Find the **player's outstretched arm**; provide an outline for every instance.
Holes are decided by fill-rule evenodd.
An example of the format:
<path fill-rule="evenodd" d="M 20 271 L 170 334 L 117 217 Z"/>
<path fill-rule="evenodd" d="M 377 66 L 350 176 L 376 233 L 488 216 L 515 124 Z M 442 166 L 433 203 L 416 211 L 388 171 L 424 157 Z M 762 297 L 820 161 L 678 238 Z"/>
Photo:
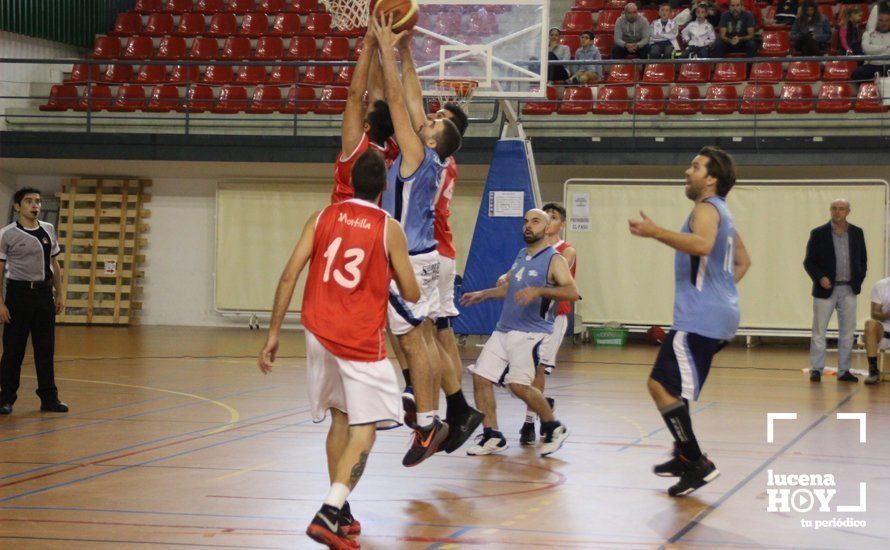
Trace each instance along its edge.
<path fill-rule="evenodd" d="M 411 41 L 411 37 L 410 33 L 405 33 L 398 43 L 398 49 L 400 54 L 402 75 L 402 82 L 406 104 L 414 128 L 418 127 L 423 123 L 426 118 L 423 106 L 423 99 L 421 87 L 410 47 Z"/>
<path fill-rule="evenodd" d="M 681 252 L 695 256 L 708 256 L 712 250 L 716 239 L 719 226 L 719 214 L 714 206 L 704 202 L 696 204 L 690 223 L 692 227 L 692 233 L 684 233 L 672 231 L 659 226 L 641 211 L 641 220 L 629 220 L 629 227 L 632 234 L 640 237 L 653 238 Z"/>
<path fill-rule="evenodd" d="M 368 95 L 368 100 L 369 104 L 373 104 L 376 100 L 385 100 L 385 94 L 383 86 L 382 68 L 381 64 L 379 51 L 377 48 L 376 36 L 374 36 L 373 49 L 371 56 L 371 60 L 367 85 Z M 367 35 L 373 35 L 369 27 Z"/>
<path fill-rule="evenodd" d="M 364 93 L 368 86 L 372 56 L 377 57 L 376 38 L 370 30 L 365 35 L 364 47 L 358 59 L 348 93 L 341 130 L 341 151 L 343 155 L 349 155 L 355 150 L 362 138 L 364 132 L 365 114 L 366 109 L 363 100 Z"/>
<path fill-rule="evenodd" d="M 479 291 L 464 293 L 460 299 L 460 304 L 463 306 L 469 306 L 478 304 L 491 299 L 505 299 L 509 285 L 510 284 L 504 284 L 493 288 L 491 288 Z"/>
<path fill-rule="evenodd" d="M 751 260 L 740 234 L 736 232 L 734 240 L 734 277 L 736 284 L 744 277 L 751 265 Z"/>
<path fill-rule="evenodd" d="M 569 269 L 568 264 L 563 256 L 557 254 L 552 257 L 548 272 L 548 280 L 555 286 L 549 287 L 528 287 L 516 293 L 516 301 L 521 305 L 526 305 L 539 297 L 555 301 L 575 302 L 581 298 Z"/>
<path fill-rule="evenodd" d="M 420 299 L 420 289 L 409 258 L 408 252 L 407 239 L 400 223 L 393 218 L 387 219 L 386 236 L 387 249 L 389 253 L 390 263 L 393 269 L 393 275 L 401 297 L 410 302 L 415 302 Z"/>
<path fill-rule="evenodd" d="M 401 168 L 402 176 L 411 176 L 422 163 L 425 155 L 424 146 L 411 122 L 407 109 L 401 82 L 396 64 L 394 48 L 402 35 L 393 33 L 391 26 L 391 15 L 385 18 L 373 19 L 371 25 L 376 35 L 380 50 L 383 72 L 384 88 L 391 115 L 396 141 L 401 151 L 402 157 Z"/>
<path fill-rule="evenodd" d="M 279 345 L 279 334 L 298 279 L 311 255 L 316 222 L 320 212 L 315 212 L 309 218 L 304 226 L 301 236 L 280 278 L 276 289 L 271 320 L 267 340 L 258 359 L 258 366 L 264 374 L 270 372 L 276 357 Z"/>

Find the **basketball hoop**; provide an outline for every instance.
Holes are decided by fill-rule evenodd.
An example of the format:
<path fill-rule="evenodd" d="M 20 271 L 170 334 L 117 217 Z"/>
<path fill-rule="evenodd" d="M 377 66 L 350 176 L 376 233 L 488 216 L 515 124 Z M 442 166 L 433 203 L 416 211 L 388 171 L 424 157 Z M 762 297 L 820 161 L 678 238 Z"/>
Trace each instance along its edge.
<path fill-rule="evenodd" d="M 370 6 L 370 0 L 321 0 L 321 2 L 332 17 L 332 25 L 337 28 L 343 30 L 349 30 L 366 27 L 369 20 Z"/>
<path fill-rule="evenodd" d="M 471 99 L 479 85 L 478 81 L 473 80 L 451 79 L 439 79 L 434 82 L 434 90 L 441 106 L 447 103 L 452 103 L 462 107 L 466 105 Z"/>

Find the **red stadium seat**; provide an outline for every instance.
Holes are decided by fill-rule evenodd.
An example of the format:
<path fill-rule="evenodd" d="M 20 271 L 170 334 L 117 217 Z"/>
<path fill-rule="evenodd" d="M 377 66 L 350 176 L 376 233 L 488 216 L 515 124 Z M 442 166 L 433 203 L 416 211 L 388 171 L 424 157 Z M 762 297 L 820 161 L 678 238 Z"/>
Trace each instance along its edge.
<path fill-rule="evenodd" d="M 157 53 L 154 58 L 161 59 L 167 59 L 174 60 L 186 58 L 186 42 L 184 37 L 176 37 L 169 36 L 161 38 Z"/>
<path fill-rule="evenodd" d="M 790 50 L 790 35 L 788 31 L 778 30 L 771 30 L 762 32 L 762 39 L 763 43 L 760 55 L 764 57 L 784 57 L 788 55 Z"/>
<path fill-rule="evenodd" d="M 317 54 L 315 38 L 309 36 L 297 36 L 292 39 L 288 50 L 284 58 L 288 60 L 308 61 L 316 59 Z"/>
<path fill-rule="evenodd" d="M 145 25 L 141 34 L 146 36 L 157 37 L 163 36 L 172 33 L 174 26 L 174 21 L 172 13 L 155 13 L 150 15 Z"/>
<path fill-rule="evenodd" d="M 586 10 L 594 12 L 597 12 L 603 9 L 605 4 L 605 0 L 576 0 L 572 8 L 574 10 Z"/>
<path fill-rule="evenodd" d="M 855 61 L 847 61 L 840 60 L 836 61 L 826 61 L 822 78 L 823 81 L 845 81 L 850 80 L 851 76 L 857 65 Z"/>
<path fill-rule="evenodd" d="M 121 46 L 120 41 L 117 37 L 103 36 L 99 36 L 95 38 L 94 46 L 91 57 L 95 59 L 111 59 L 120 57 L 121 53 Z"/>
<path fill-rule="evenodd" d="M 230 65 L 209 65 L 206 69 L 200 80 L 201 83 L 213 85 L 222 85 L 232 82 L 234 77 L 234 68 Z"/>
<path fill-rule="evenodd" d="M 836 26 L 836 18 L 834 12 L 834 6 L 827 4 L 818 4 L 818 9 L 826 18 L 833 26 Z M 862 13 L 867 13 L 866 11 Z"/>
<path fill-rule="evenodd" d="M 618 19 L 622 14 L 622 11 L 608 10 L 599 12 L 599 14 L 595 30 L 595 35 L 607 34 L 611 36 L 613 35 L 616 23 Z"/>
<path fill-rule="evenodd" d="M 741 105 L 739 111 L 744 114 L 767 114 L 773 112 L 775 105 L 775 93 L 772 85 L 766 84 L 748 84 L 744 90 Z"/>
<path fill-rule="evenodd" d="M 782 86 L 777 108 L 777 112 L 785 114 L 800 114 L 807 113 L 813 110 L 814 104 L 812 88 L 809 84 L 789 84 L 787 83 Z"/>
<path fill-rule="evenodd" d="M 256 85 L 264 83 L 267 77 L 265 66 L 255 66 L 241 66 L 235 79 L 235 84 Z"/>
<path fill-rule="evenodd" d="M 707 63 L 685 63 L 680 66 L 679 73 L 677 79 L 677 83 L 705 83 L 710 80 L 711 72 L 711 65 Z"/>
<path fill-rule="evenodd" d="M 73 65 L 72 70 L 68 78 L 63 81 L 67 83 L 98 82 L 101 74 L 101 69 L 99 65 L 88 65 L 84 63 Z"/>
<path fill-rule="evenodd" d="M 180 101 L 178 87 L 173 85 L 156 85 L 152 91 L 147 105 L 144 110 L 150 112 L 169 112 L 177 109 Z"/>
<path fill-rule="evenodd" d="M 257 38 L 267 33 L 268 29 L 268 19 L 266 13 L 252 12 L 242 16 L 242 23 L 239 32 L 242 36 Z"/>
<path fill-rule="evenodd" d="M 349 86 L 352 80 L 354 72 L 354 66 L 346 65 L 340 67 L 339 70 L 335 76 L 333 84 L 336 86 Z"/>
<path fill-rule="evenodd" d="M 605 115 L 620 114 L 627 112 L 630 103 L 628 93 L 628 88 L 624 86 L 601 86 L 598 91 L 597 99 L 592 109 L 593 114 Z"/>
<path fill-rule="evenodd" d="M 160 11 L 164 8 L 163 7 L 162 0 L 137 0 L 134 7 L 134 11 L 141 14 L 147 14 Z"/>
<path fill-rule="evenodd" d="M 442 42 L 435 38 L 427 36 L 422 41 L 420 46 L 415 53 L 415 60 L 423 62 L 431 62 L 439 59 L 439 54 Z"/>
<path fill-rule="evenodd" d="M 298 82 L 299 75 L 295 66 L 273 66 L 267 83 L 278 85 L 292 85 Z"/>
<path fill-rule="evenodd" d="M 256 49 L 253 58 L 260 60 L 273 60 L 282 59 L 284 56 L 284 48 L 282 38 L 277 36 L 266 36 L 258 38 Z"/>
<path fill-rule="evenodd" d="M 270 35 L 284 37 L 290 37 L 295 36 L 301 31 L 301 21 L 298 15 L 294 13 L 279 13 L 275 18 L 272 28 L 269 32 Z"/>
<path fill-rule="evenodd" d="M 129 82 L 133 76 L 134 69 L 132 65 L 128 64 L 116 64 L 112 63 L 107 66 L 106 70 L 100 79 L 101 82 L 110 83 L 122 83 Z"/>
<path fill-rule="evenodd" d="M 563 99 L 557 110 L 558 113 L 564 115 L 582 115 L 590 112 L 593 105 L 593 98 L 591 88 L 586 86 L 570 86 L 564 88 Z"/>
<path fill-rule="evenodd" d="M 576 51 L 580 48 L 580 35 L 572 34 L 565 34 L 560 36 L 559 44 L 568 46 L 571 53 L 573 59 Z"/>
<path fill-rule="evenodd" d="M 716 64 L 712 78 L 712 82 L 717 83 L 733 83 L 744 82 L 746 79 L 746 64 L 735 62 L 722 62 Z"/>
<path fill-rule="evenodd" d="M 39 106 L 39 111 L 64 111 L 70 109 L 74 109 L 77 103 L 78 97 L 78 91 L 75 85 L 69 84 L 53 84 L 47 104 Z"/>
<path fill-rule="evenodd" d="M 193 113 L 202 113 L 213 107 L 214 103 L 213 89 L 209 86 L 198 84 L 192 84 L 186 93 L 185 99 L 176 110 L 183 112 L 187 111 Z"/>
<path fill-rule="evenodd" d="M 256 5 L 255 0 L 229 0 L 229 1 L 226 7 L 226 10 L 233 13 L 242 14 L 255 11 Z"/>
<path fill-rule="evenodd" d="M 616 64 L 609 67 L 609 73 L 606 80 L 606 83 L 612 85 L 631 85 L 637 82 L 639 78 L 639 72 L 638 65 L 628 64 Z"/>
<path fill-rule="evenodd" d="M 251 101 L 246 112 L 257 114 L 272 113 L 281 109 L 282 105 L 282 98 L 280 88 L 273 86 L 261 86 L 255 88 Z"/>
<path fill-rule="evenodd" d="M 217 41 L 215 38 L 205 37 L 196 37 L 193 42 L 192 47 L 189 53 L 189 58 L 197 60 L 209 60 L 216 59 L 219 53 L 219 46 Z"/>
<path fill-rule="evenodd" d="M 217 104 L 210 109 L 211 112 L 219 114 L 236 113 L 247 109 L 249 101 L 246 89 L 242 86 L 225 85 L 221 90 Z"/>
<path fill-rule="evenodd" d="M 153 57 L 154 50 L 153 46 L 153 42 L 151 38 L 147 36 L 134 36 L 129 39 L 126 49 L 122 57 L 125 59 L 147 59 Z"/>
<path fill-rule="evenodd" d="M 815 109 L 816 113 L 845 113 L 851 110 L 853 106 L 853 93 L 850 84 L 846 83 L 823 83 L 819 91 L 818 98 Z"/>
<path fill-rule="evenodd" d="M 205 22 L 203 14 L 199 13 L 187 13 L 181 15 L 177 29 L 175 30 L 175 34 L 181 36 L 197 36 L 203 34 L 205 29 Z"/>
<path fill-rule="evenodd" d="M 594 24 L 592 13 L 588 11 L 570 11 L 565 14 L 563 22 L 563 31 L 567 33 L 575 33 L 579 34 L 584 31 L 592 31 Z"/>
<path fill-rule="evenodd" d="M 117 14 L 113 30 L 110 34 L 117 36 L 128 36 L 140 34 L 142 27 L 142 23 L 140 15 L 135 12 L 126 12 Z"/>
<path fill-rule="evenodd" d="M 326 37 L 323 42 L 321 50 L 318 56 L 318 60 L 344 60 L 348 58 L 349 52 L 349 46 L 348 39 L 344 37 Z"/>
<path fill-rule="evenodd" d="M 347 88 L 343 87 L 325 87 L 322 91 L 319 101 L 314 110 L 316 114 L 342 114 L 345 109 L 345 105 L 348 93 Z"/>
<path fill-rule="evenodd" d="M 643 75 L 642 82 L 646 84 L 669 84 L 673 82 L 675 77 L 675 65 L 671 64 L 650 64 L 645 67 Z"/>
<path fill-rule="evenodd" d="M 193 11 L 208 14 L 214 14 L 225 10 L 225 4 L 224 0 L 198 0 L 198 1 Z"/>
<path fill-rule="evenodd" d="M 135 82 L 141 84 L 160 84 L 167 81 L 166 69 L 166 65 L 143 65 L 140 69 L 136 77 Z"/>
<path fill-rule="evenodd" d="M 662 112 L 664 108 L 664 94 L 661 86 L 640 85 L 635 88 L 634 101 L 630 108 L 630 112 L 635 114 L 650 115 L 656 115 Z"/>
<path fill-rule="evenodd" d="M 199 67 L 195 65 L 185 66 L 187 65 L 175 65 L 172 69 L 167 81 L 172 84 L 180 84 L 185 85 L 198 82 L 201 76 Z"/>
<path fill-rule="evenodd" d="M 765 30 L 790 30 L 790 26 L 786 24 L 775 21 L 776 12 L 777 12 L 775 5 L 770 5 L 767 9 L 766 13 L 764 17 L 767 20 L 772 21 L 772 23 L 764 23 L 763 28 Z"/>
<path fill-rule="evenodd" d="M 643 9 L 640 13 L 648 22 L 651 25 L 655 20 L 659 18 L 658 11 L 653 9 Z"/>
<path fill-rule="evenodd" d="M 90 111 L 99 111 L 108 109 L 112 104 L 113 100 L 109 86 L 102 84 L 93 84 L 95 85 L 85 87 L 81 98 L 75 107 L 75 111 L 88 111 L 88 106 Z"/>
<path fill-rule="evenodd" d="M 110 111 L 125 112 L 132 112 L 143 109 L 146 105 L 146 97 L 144 88 L 140 85 L 126 85 L 118 87 L 116 98 L 113 104 L 107 108 Z"/>
<path fill-rule="evenodd" d="M 785 77 L 785 81 L 790 82 L 805 82 L 810 83 L 818 81 L 820 78 L 821 67 L 819 62 L 814 62 L 794 61 L 789 63 Z"/>
<path fill-rule="evenodd" d="M 873 82 L 865 82 L 860 85 L 854 111 L 861 113 L 879 113 L 885 110 L 881 103 L 881 100 L 878 91 Z"/>
<path fill-rule="evenodd" d="M 313 12 L 308 15 L 304 31 L 308 35 L 316 37 L 323 37 L 331 33 L 331 15 L 328 13 Z"/>
<path fill-rule="evenodd" d="M 531 101 L 525 104 L 522 109 L 522 115 L 550 115 L 556 112 L 558 106 L 557 89 L 549 85 L 546 90 L 547 101 Z"/>
<path fill-rule="evenodd" d="M 285 105 L 281 110 L 282 113 L 290 113 L 305 114 L 311 112 L 315 107 L 317 103 L 314 88 L 303 86 L 291 86 L 289 90 Z"/>
<path fill-rule="evenodd" d="M 614 44 L 614 37 L 611 33 L 606 35 L 596 35 L 593 41 L 593 45 L 600 51 L 601 55 L 604 59 L 609 59 L 611 56 L 611 51 Z"/>
<path fill-rule="evenodd" d="M 182 13 L 189 12 L 193 10 L 193 0 L 168 0 L 164 11 L 175 13 Z"/>
<path fill-rule="evenodd" d="M 227 37 L 235 34 L 237 29 L 237 21 L 235 15 L 231 13 L 220 13 L 212 15 L 209 28 L 206 32 L 207 36 L 218 37 Z"/>
<path fill-rule="evenodd" d="M 686 115 L 698 113 L 701 106 L 700 95 L 698 86 L 692 85 L 675 85 L 670 88 L 668 101 L 665 110 L 666 114 L 673 115 Z"/>
<path fill-rule="evenodd" d="M 332 84 L 334 78 L 332 66 L 309 66 L 306 70 L 305 74 L 301 83 L 307 85 L 320 86 L 324 86 Z"/>
<path fill-rule="evenodd" d="M 604 9 L 609 10 L 623 10 L 628 2 L 630 0 L 608 0 L 606 4 Z"/>
<path fill-rule="evenodd" d="M 251 58 L 251 44 L 249 38 L 242 36 L 231 36 L 226 39 L 223 48 L 221 58 L 231 60 L 241 60 Z"/>
<path fill-rule="evenodd" d="M 284 12 L 286 9 L 286 4 L 285 0 L 260 0 L 256 10 L 267 13 L 273 13 Z"/>
<path fill-rule="evenodd" d="M 702 106 L 702 112 L 705 114 L 732 114 L 738 109 L 738 95 L 735 86 L 729 85 L 711 85 L 707 90 L 704 102 Z"/>
<path fill-rule="evenodd" d="M 307 15 L 318 10 L 318 0 L 289 0 L 286 10 L 298 13 L 302 15 Z"/>
<path fill-rule="evenodd" d="M 782 81 L 782 64 L 779 62 L 757 62 L 752 65 L 749 81 L 756 83 L 776 83 Z"/>

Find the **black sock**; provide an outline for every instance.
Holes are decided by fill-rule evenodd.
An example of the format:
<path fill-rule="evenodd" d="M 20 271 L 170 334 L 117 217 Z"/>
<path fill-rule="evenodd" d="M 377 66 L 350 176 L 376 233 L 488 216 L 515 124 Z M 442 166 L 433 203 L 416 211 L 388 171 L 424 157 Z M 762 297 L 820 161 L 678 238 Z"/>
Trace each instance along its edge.
<path fill-rule="evenodd" d="M 878 371 L 877 360 L 877 356 L 873 357 L 867 357 L 870 373 L 875 373 Z"/>
<path fill-rule="evenodd" d="M 469 406 L 462 391 L 460 390 L 450 395 L 446 395 L 446 419 L 451 419 L 465 412 L 469 409 Z"/>
<path fill-rule="evenodd" d="M 701 458 L 702 454 L 692 429 L 691 420 L 686 404 L 678 402 L 660 411 L 667 426 L 678 445 L 681 453 L 688 461 L 695 461 Z"/>
<path fill-rule="evenodd" d="M 551 432 L 561 425 L 561 424 L 558 420 L 554 420 L 549 422 L 544 422 L 542 421 L 541 425 L 541 429 L 543 433 L 549 433 Z"/>
<path fill-rule="evenodd" d="M 492 438 L 492 437 L 496 438 L 503 439 L 503 434 L 500 432 L 491 428 L 484 428 L 483 433 L 484 437 L 488 438 Z"/>
<path fill-rule="evenodd" d="M 408 369 L 403 369 L 402 372 L 405 381 L 406 387 L 412 387 L 411 378 L 410 373 Z"/>

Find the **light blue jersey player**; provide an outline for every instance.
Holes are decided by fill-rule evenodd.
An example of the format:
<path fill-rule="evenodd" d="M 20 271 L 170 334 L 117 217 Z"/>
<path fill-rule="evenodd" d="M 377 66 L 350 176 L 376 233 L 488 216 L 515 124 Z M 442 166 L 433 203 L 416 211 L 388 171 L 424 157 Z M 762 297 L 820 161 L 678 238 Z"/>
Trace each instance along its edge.
<path fill-rule="evenodd" d="M 434 207 L 442 171 L 448 163 L 442 160 L 434 149 L 425 146 L 422 164 L 407 176 L 403 176 L 403 154 L 399 155 L 389 170 L 387 177 L 387 186 L 382 197 L 382 206 L 392 217 L 400 222 L 405 230 L 408 239 L 409 253 L 414 256 L 435 252 L 437 248 L 437 242 L 434 236 Z"/>
<path fill-rule="evenodd" d="M 686 195 L 696 206 L 679 233 L 658 226 L 641 212 L 642 220 L 629 220 L 631 234 L 655 239 L 676 249 L 674 324 L 663 342 L 648 381 L 648 389 L 675 441 L 673 459 L 654 467 L 655 475 L 680 478 L 679 482 L 669 488 L 668 493 L 675 497 L 687 495 L 720 475 L 714 464 L 701 451 L 692 428 L 688 402 L 697 398 L 708 374 L 713 356 L 735 335 L 740 320 L 739 299 L 736 286 L 750 266 L 750 260 L 726 203 L 726 197 L 736 180 L 734 162 L 726 152 L 714 147 L 704 147 L 695 158 L 686 172 Z"/>
<path fill-rule="evenodd" d="M 523 234 L 527 247 L 521 250 L 506 277 L 508 282 L 494 288 L 463 294 L 460 302 L 466 306 L 476 304 L 489 299 L 504 299 L 504 306 L 495 331 L 487 341 L 476 363 L 468 368 L 472 373 L 477 406 L 485 415 L 483 422 L 484 430 L 476 444 L 467 451 L 471 456 L 499 453 L 508 447 L 506 439 L 498 429 L 493 384 L 504 384 L 541 418 L 544 438 L 539 454 L 546 456 L 558 450 L 568 436 L 568 430 L 554 416 L 541 391 L 532 385 L 538 360 L 537 351 L 544 337 L 552 333 L 554 312 L 558 301 L 576 301 L 579 296 L 565 258 L 549 245 L 545 232 L 550 220 L 550 216 L 541 209 L 531 209 L 525 216 Z"/>

